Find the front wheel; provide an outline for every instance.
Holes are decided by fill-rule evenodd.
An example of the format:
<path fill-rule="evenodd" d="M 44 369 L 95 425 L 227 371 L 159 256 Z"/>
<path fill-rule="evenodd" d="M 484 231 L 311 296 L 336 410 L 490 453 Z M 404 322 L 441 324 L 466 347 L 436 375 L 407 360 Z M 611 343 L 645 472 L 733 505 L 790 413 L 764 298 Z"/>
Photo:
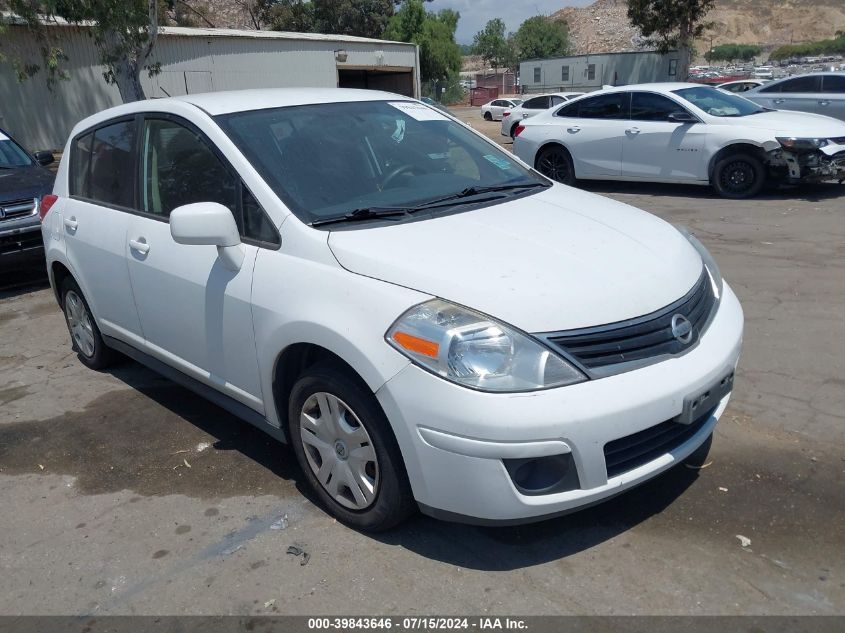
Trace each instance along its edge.
<path fill-rule="evenodd" d="M 553 145 L 542 150 L 538 156 L 536 162 L 536 167 L 539 172 L 552 179 L 563 184 L 573 186 L 576 182 L 573 162 L 570 153 L 563 146 Z"/>
<path fill-rule="evenodd" d="M 294 385 L 289 402 L 289 436 L 292 447 L 308 483 L 326 510 L 343 522 L 357 528 L 374 532 L 389 529 L 407 518 L 414 510 L 415 504 L 398 446 L 385 416 L 370 390 L 357 377 L 331 364 L 322 364 L 308 368 Z"/>
<path fill-rule="evenodd" d="M 740 199 L 753 197 L 761 191 L 765 183 L 766 172 L 763 164 L 758 158 L 749 154 L 739 153 L 727 156 L 719 160 L 714 167 L 713 178 L 713 186 L 722 197 L 733 199 Z"/>

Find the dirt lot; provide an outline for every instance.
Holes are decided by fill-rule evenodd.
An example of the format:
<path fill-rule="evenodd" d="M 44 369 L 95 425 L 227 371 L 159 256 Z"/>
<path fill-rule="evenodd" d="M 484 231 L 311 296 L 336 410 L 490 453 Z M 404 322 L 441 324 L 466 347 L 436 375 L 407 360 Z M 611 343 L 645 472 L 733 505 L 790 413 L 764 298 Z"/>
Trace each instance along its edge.
<path fill-rule="evenodd" d="M 845 614 L 845 342 L 841 321 L 845 288 L 845 186 L 827 185 L 771 194 L 752 201 L 728 202 L 701 188 L 604 184 L 588 188 L 690 226 L 712 251 L 741 300 L 746 314 L 746 339 L 732 403 L 717 429 L 708 468 L 677 468 L 642 488 L 593 509 L 537 525 L 498 529 L 461 526 L 420 517 L 379 538 L 359 534 L 333 521 L 303 496 L 291 455 L 258 431 L 130 361 L 105 374 L 88 371 L 74 358 L 57 304 L 38 275 L 0 292 L 0 573 L 0 614 L 351 613 L 688 614 Z M 484 124 L 474 112 L 463 112 L 478 128 L 497 137 L 499 124 Z M 284 551 L 294 543 L 311 553 L 308 565 Z M 738 534 L 751 540 L 744 548 Z"/>

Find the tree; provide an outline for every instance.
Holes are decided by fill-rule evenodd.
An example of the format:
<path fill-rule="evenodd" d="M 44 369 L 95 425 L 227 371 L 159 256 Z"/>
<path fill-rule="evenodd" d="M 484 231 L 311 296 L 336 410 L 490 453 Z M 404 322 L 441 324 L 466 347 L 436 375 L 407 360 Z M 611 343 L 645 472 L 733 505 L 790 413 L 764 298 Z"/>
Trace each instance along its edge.
<path fill-rule="evenodd" d="M 423 0 L 405 0 L 401 7 L 391 19 L 385 33 L 387 39 L 416 43 L 420 48 L 421 80 L 440 82 L 452 73 L 458 73 L 461 65 L 461 51 L 454 38 L 460 14 L 447 8 L 436 13 L 426 11 L 423 5 Z"/>
<path fill-rule="evenodd" d="M 508 66 L 511 62 L 512 54 L 511 49 L 505 34 L 506 25 L 499 17 L 486 22 L 485 28 L 475 34 L 472 49 L 474 54 L 481 56 L 483 60 L 495 69 Z"/>
<path fill-rule="evenodd" d="M 152 76 L 161 70 L 159 64 L 150 62 L 158 33 L 160 8 L 156 0 L 6 0 L 7 8 L 33 33 L 39 45 L 42 61 L 48 74 L 48 86 L 65 75 L 60 68 L 62 60 L 67 59 L 62 51 L 50 43 L 50 36 L 45 22 L 59 17 L 73 23 L 90 25 L 89 33 L 94 41 L 105 69 L 103 76 L 108 83 L 116 85 L 123 101 L 128 102 L 144 99 L 145 95 L 140 82 L 140 73 L 145 70 Z M 31 76 L 40 71 L 40 66 L 32 64 L 22 68 L 23 76 Z"/>
<path fill-rule="evenodd" d="M 542 16 L 534 16 L 524 21 L 514 35 L 513 40 L 520 60 L 552 57 L 565 55 L 568 51 L 568 30 L 566 22 L 554 21 Z"/>
<path fill-rule="evenodd" d="M 281 0 L 276 2 L 268 3 L 263 14 L 265 23 L 270 25 L 271 30 L 299 32 L 315 32 L 315 25 L 314 8 L 312 3 L 299 0 Z"/>
<path fill-rule="evenodd" d="M 762 52 L 761 46 L 741 44 L 722 44 L 711 49 L 708 53 L 708 61 L 731 61 L 736 60 L 749 61 L 760 55 Z"/>
<path fill-rule="evenodd" d="M 316 28 L 319 32 L 375 38 L 382 38 L 387 25 L 394 12 L 394 0 L 313 0 L 315 23 Z"/>
<path fill-rule="evenodd" d="M 702 21 L 714 4 L 715 0 L 628 0 L 628 16 L 632 24 L 640 29 L 643 35 L 651 40 L 659 52 L 666 53 L 673 49 L 677 49 L 680 57 L 677 78 L 684 81 L 688 78 L 692 46 L 695 39 L 702 35 L 707 25 Z"/>

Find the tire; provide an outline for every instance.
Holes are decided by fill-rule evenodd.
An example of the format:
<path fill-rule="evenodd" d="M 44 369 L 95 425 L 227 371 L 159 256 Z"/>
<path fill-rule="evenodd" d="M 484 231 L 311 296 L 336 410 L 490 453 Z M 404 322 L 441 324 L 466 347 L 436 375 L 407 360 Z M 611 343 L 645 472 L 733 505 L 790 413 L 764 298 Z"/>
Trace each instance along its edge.
<path fill-rule="evenodd" d="M 574 167 L 571 155 L 567 149 L 559 145 L 553 145 L 542 149 L 536 160 L 536 167 L 539 172 L 552 179 L 565 185 L 574 186 L 577 181 L 575 176 Z"/>
<path fill-rule="evenodd" d="M 61 288 L 61 303 L 73 348 L 81 362 L 89 368 L 97 370 L 103 369 L 114 363 L 118 353 L 106 346 L 86 299 L 75 280 L 69 277 L 63 281 Z"/>
<path fill-rule="evenodd" d="M 332 515 L 347 525 L 369 532 L 379 532 L 395 526 L 410 516 L 416 507 L 401 455 L 390 425 L 373 394 L 361 379 L 336 365 L 322 363 L 307 368 L 294 385 L 289 401 L 288 424 L 290 443 L 309 486 L 323 507 Z"/>
<path fill-rule="evenodd" d="M 485 112 L 483 116 L 484 120 L 488 121 L 492 121 L 494 119 L 493 118 L 492 114 L 488 111 L 489 112 Z"/>
<path fill-rule="evenodd" d="M 712 184 L 720 196 L 731 199 L 741 199 L 754 197 L 760 192 L 765 184 L 766 172 L 763 163 L 755 156 L 745 153 L 735 153 L 721 159 L 715 164 L 713 173 Z"/>
<path fill-rule="evenodd" d="M 517 121 L 511 128 L 510 133 L 510 137 L 513 141 L 515 138 L 515 131 L 519 124 Z"/>

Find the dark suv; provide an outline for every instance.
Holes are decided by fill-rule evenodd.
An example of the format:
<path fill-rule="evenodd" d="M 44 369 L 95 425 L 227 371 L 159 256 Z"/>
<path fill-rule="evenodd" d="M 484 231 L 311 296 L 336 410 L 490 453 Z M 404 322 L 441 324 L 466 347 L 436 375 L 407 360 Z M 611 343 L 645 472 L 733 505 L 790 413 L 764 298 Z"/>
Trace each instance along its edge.
<path fill-rule="evenodd" d="M 41 198 L 45 195 L 51 193 L 55 175 L 43 167 L 54 161 L 52 152 L 29 153 L 6 132 L 0 128 L 0 268 L 6 269 L 9 265 L 43 254 L 43 246 L 38 209 Z"/>

